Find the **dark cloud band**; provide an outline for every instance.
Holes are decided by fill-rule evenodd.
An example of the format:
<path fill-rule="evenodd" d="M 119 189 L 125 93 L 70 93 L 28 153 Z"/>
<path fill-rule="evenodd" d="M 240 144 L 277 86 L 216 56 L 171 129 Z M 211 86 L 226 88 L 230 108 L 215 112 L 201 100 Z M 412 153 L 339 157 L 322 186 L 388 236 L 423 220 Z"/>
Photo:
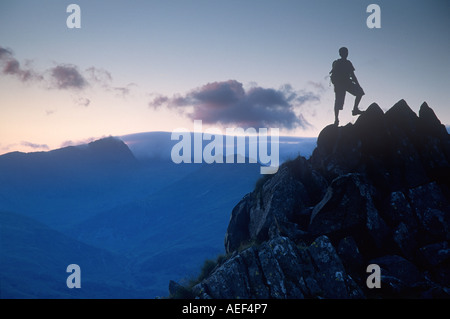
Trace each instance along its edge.
<path fill-rule="evenodd" d="M 0 63 L 1 69 L 0 74 L 14 76 L 22 82 L 28 82 L 32 81 L 37 82 L 47 82 L 48 87 L 52 89 L 60 89 L 64 90 L 71 89 L 83 89 L 88 85 L 88 81 L 84 77 L 78 70 L 76 66 L 65 64 L 58 65 L 44 72 L 39 72 L 30 67 L 24 68 L 14 56 L 12 51 L 6 48 L 0 47 Z"/>
<path fill-rule="evenodd" d="M 242 127 L 276 127 L 288 129 L 293 129 L 299 127 L 305 128 L 311 126 L 300 114 L 296 114 L 300 106 L 308 102 L 321 100 L 319 94 L 312 92 L 295 91 L 291 85 L 284 85 L 279 90 L 255 86 L 247 90 L 244 89 L 243 84 L 235 80 L 209 83 L 184 95 L 176 95 L 171 98 L 159 95 L 150 102 L 149 106 L 156 108 L 164 106 L 174 109 L 178 109 L 191 119 L 199 119 L 208 124 L 233 124 Z"/>

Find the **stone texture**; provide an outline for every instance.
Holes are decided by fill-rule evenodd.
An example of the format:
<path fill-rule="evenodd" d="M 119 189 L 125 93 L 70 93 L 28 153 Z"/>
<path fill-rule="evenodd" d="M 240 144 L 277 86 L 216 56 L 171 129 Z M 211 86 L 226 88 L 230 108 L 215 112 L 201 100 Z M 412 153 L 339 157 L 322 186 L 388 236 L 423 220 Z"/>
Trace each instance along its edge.
<path fill-rule="evenodd" d="M 283 164 L 275 175 L 262 178 L 253 192 L 245 196 L 233 209 L 225 238 L 227 260 L 195 287 L 194 291 L 199 298 L 444 298 L 450 298 L 450 180 L 450 137 L 432 109 L 424 102 L 417 117 L 405 101 L 401 100 L 385 113 L 374 102 L 355 122 L 342 127 L 332 125 L 325 127 L 319 135 L 316 148 L 309 160 L 301 157 Z M 377 263 L 381 268 L 381 289 L 370 289 L 366 287 L 367 265 Z"/>

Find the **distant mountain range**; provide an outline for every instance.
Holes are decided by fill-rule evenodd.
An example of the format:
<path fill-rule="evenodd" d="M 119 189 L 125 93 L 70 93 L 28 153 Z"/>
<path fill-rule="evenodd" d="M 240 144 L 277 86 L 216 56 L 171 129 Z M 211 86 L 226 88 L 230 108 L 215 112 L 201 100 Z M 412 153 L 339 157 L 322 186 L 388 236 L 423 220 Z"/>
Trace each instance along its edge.
<path fill-rule="evenodd" d="M 143 133 L 139 133 L 126 135 L 120 137 L 128 146 L 135 156 L 137 158 L 141 160 L 150 159 L 170 160 L 171 149 L 179 140 L 171 140 L 172 132 L 147 132 Z M 303 137 L 281 136 L 279 138 L 280 162 L 284 162 L 287 160 L 292 159 L 300 155 L 307 157 L 311 155 L 316 145 L 317 137 Z M 245 140 L 246 146 L 246 153 L 241 155 L 248 158 L 249 140 L 247 136 Z M 233 150 L 235 154 L 237 154 L 236 145 L 237 141 L 236 140 Z M 224 155 L 227 150 L 227 146 L 225 143 L 223 151 Z M 203 146 L 209 143 L 209 141 L 203 141 Z M 225 142 L 226 140 L 226 136 L 220 135 Z M 192 138 L 194 138 L 194 133 L 192 133 Z M 196 135 L 201 133 L 195 133 Z"/>
<path fill-rule="evenodd" d="M 204 259 L 215 256 L 223 251 L 223 238 L 232 208 L 255 184 L 260 177 L 258 164 L 173 164 L 170 158 L 170 150 L 177 141 L 171 141 L 169 132 L 152 132 L 128 135 L 118 138 L 110 137 L 79 146 L 71 146 L 48 152 L 23 153 L 13 152 L 0 156 L 0 209 L 2 221 L 1 227 L 1 297 L 8 298 L 92 298 L 151 298 L 168 295 L 167 287 L 170 279 L 178 279 L 196 275 L 197 269 Z M 280 160 L 294 158 L 299 154 L 309 156 L 315 146 L 316 138 L 280 137 Z M 68 275 L 65 270 L 69 263 L 79 264 L 82 270 L 82 289 L 67 289 L 65 282 Z"/>

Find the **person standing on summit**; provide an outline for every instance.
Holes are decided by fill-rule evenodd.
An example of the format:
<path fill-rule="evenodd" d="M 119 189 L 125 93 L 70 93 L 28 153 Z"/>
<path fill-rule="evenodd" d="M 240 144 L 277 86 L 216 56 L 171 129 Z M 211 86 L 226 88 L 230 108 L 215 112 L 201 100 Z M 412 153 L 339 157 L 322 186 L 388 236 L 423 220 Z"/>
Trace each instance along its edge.
<path fill-rule="evenodd" d="M 348 92 L 356 97 L 352 114 L 354 116 L 364 113 L 358 107 L 362 97 L 365 94 L 354 73 L 355 69 L 350 61 L 347 60 L 348 54 L 348 49 L 342 46 L 339 50 L 340 59 L 335 60 L 332 65 L 332 69 L 330 72 L 330 77 L 334 86 L 335 96 L 335 103 L 334 107 L 335 113 L 335 125 L 339 125 L 339 118 L 338 120 L 339 111 L 343 109 L 346 92 Z"/>

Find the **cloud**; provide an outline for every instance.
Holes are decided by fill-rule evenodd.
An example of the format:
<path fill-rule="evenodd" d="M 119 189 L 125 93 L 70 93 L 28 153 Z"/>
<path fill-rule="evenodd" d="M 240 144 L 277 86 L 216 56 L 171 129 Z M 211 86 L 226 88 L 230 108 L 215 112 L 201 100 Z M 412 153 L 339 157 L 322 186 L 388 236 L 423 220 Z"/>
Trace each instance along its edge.
<path fill-rule="evenodd" d="M 114 92 L 115 96 L 124 98 L 131 94 L 132 88 L 138 86 L 134 83 L 129 83 L 128 85 L 120 87 L 116 87 L 112 85 L 113 78 L 110 72 L 104 69 L 91 66 L 93 67 L 86 69 L 87 78 L 89 79 L 89 82 L 100 86 L 104 90 L 110 92 Z"/>
<path fill-rule="evenodd" d="M 49 150 L 49 148 L 47 144 L 37 144 L 26 141 L 22 141 L 21 144 L 23 146 L 29 147 L 33 149 L 40 149 Z"/>
<path fill-rule="evenodd" d="M 132 91 L 133 88 L 137 87 L 137 84 L 133 83 L 129 83 L 129 84 L 123 87 L 111 87 L 111 89 L 115 94 L 118 97 L 124 98 L 130 95 Z"/>
<path fill-rule="evenodd" d="M 62 148 L 72 146 L 77 146 L 87 144 L 96 140 L 101 139 L 106 137 L 107 136 L 104 136 L 100 137 L 91 137 L 74 141 L 72 140 L 67 140 L 62 143 L 61 142 L 60 148 Z"/>
<path fill-rule="evenodd" d="M 0 152 L 4 153 L 8 152 L 12 149 L 18 145 L 16 144 L 10 144 L 3 146 L 2 147 L 0 143 Z"/>
<path fill-rule="evenodd" d="M 170 102 L 170 98 L 166 96 L 161 95 L 157 95 L 149 104 L 149 106 L 154 108 L 155 109 L 156 109 Z"/>
<path fill-rule="evenodd" d="M 109 88 L 111 86 L 112 80 L 112 76 L 110 72 L 106 70 L 101 68 L 97 68 L 93 66 L 87 69 L 86 68 L 86 72 L 87 76 L 91 82 L 96 83 L 105 88 Z"/>
<path fill-rule="evenodd" d="M 77 67 L 73 65 L 67 64 L 63 64 L 50 69 L 50 73 L 53 81 L 54 86 L 59 89 L 82 89 L 86 87 L 88 83 L 81 73 L 79 72 Z"/>
<path fill-rule="evenodd" d="M 23 82 L 34 80 L 41 80 L 44 78 L 40 75 L 32 69 L 30 68 L 23 68 L 18 60 L 14 58 L 13 53 L 11 50 L 1 47 L 0 48 L 0 63 L 1 69 L 0 74 L 14 76 L 18 79 Z"/>
<path fill-rule="evenodd" d="M 4 59 L 6 55 L 6 57 L 7 57 L 13 54 L 12 53 L 10 50 L 9 50 L 2 47 L 0 47 L 0 59 Z"/>
<path fill-rule="evenodd" d="M 310 125 L 299 112 L 301 107 L 308 102 L 316 102 L 320 100 L 320 95 L 311 91 L 295 91 L 290 84 L 283 85 L 280 89 L 264 88 L 254 85 L 245 91 L 243 84 L 235 80 L 226 81 L 209 83 L 184 95 L 175 95 L 171 98 L 161 95 L 156 96 L 149 104 L 150 107 L 157 108 L 164 106 L 180 111 L 191 119 L 201 119 L 204 123 L 213 124 L 233 124 L 242 127 L 275 127 L 289 129 L 299 127 L 306 128 Z"/>
<path fill-rule="evenodd" d="M 85 97 L 78 97 L 74 98 L 75 105 L 76 104 L 80 106 L 88 107 L 91 101 L 89 101 L 91 100 Z"/>
<path fill-rule="evenodd" d="M 49 69 L 44 72 L 39 72 L 30 67 L 26 68 L 22 67 L 19 61 L 14 56 L 12 50 L 0 47 L 0 58 L 1 74 L 6 75 L 14 76 L 22 82 L 48 82 L 47 84 L 49 88 L 64 89 L 84 89 L 88 84 L 87 80 L 84 77 L 78 70 L 76 66 L 68 64 L 61 64 Z"/>
<path fill-rule="evenodd" d="M 133 82 L 123 86 L 117 86 L 113 85 L 113 77 L 110 72 L 102 68 L 92 66 L 84 70 L 80 70 L 78 66 L 71 64 L 58 64 L 43 71 L 35 70 L 31 65 L 31 61 L 25 62 L 25 67 L 15 58 L 12 50 L 0 46 L 0 75 L 8 75 L 14 77 L 22 82 L 27 82 L 37 84 L 44 88 L 51 90 L 64 90 L 74 92 L 78 95 L 85 89 L 89 87 L 112 94 L 120 98 L 125 98 L 131 95 L 134 88 L 138 86 Z M 90 104 L 91 100 L 86 97 L 79 97 L 74 99 L 75 104 L 86 107 Z"/>

